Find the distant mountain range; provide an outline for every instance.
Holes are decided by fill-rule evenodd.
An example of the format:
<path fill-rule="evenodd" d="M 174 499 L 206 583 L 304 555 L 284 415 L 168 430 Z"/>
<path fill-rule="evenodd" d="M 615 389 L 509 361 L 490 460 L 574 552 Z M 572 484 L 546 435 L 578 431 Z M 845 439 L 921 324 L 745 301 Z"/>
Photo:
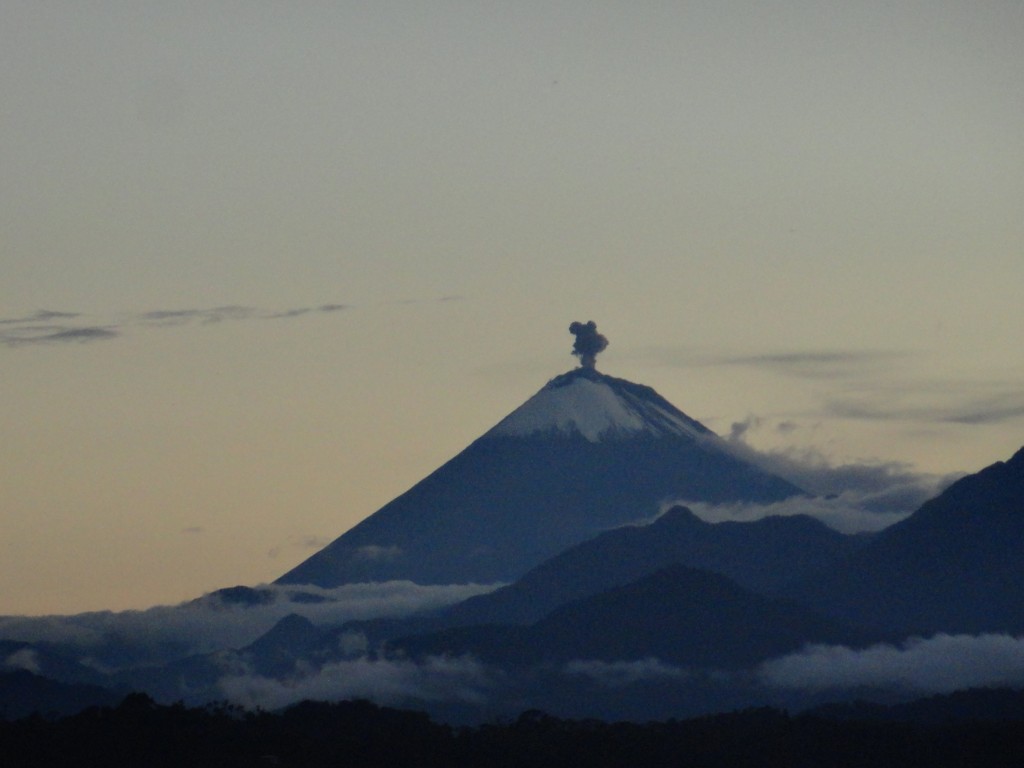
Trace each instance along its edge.
<path fill-rule="evenodd" d="M 468 653 L 485 661 L 506 665 L 528 665 L 584 659 L 614 662 L 654 658 L 689 668 L 725 669 L 744 668 L 776 656 L 795 651 L 807 643 L 862 645 L 867 636 L 830 621 L 799 605 L 758 595 L 715 573 L 674 564 L 621 586 L 565 603 L 528 627 L 501 625 L 477 625 L 400 639 L 392 646 L 416 656 Z"/>
<path fill-rule="evenodd" d="M 672 565 L 680 564 L 725 575 L 746 589 L 766 595 L 778 593 L 786 584 L 816 574 L 863 546 L 868 537 L 844 535 L 807 516 L 770 517 L 751 522 L 722 522 L 713 524 L 700 519 L 686 507 L 675 506 L 648 525 L 627 526 L 608 531 L 568 549 L 530 570 L 514 583 L 487 594 L 474 597 L 442 611 L 439 618 L 452 625 L 480 623 L 532 623 L 564 603 L 618 587 Z"/>

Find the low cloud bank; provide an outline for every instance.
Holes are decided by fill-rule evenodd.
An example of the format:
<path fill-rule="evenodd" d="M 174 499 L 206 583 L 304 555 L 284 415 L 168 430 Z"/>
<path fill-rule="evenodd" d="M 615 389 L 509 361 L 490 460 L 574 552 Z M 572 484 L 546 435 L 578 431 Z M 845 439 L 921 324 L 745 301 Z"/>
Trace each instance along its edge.
<path fill-rule="evenodd" d="M 36 651 L 30 648 L 23 648 L 10 654 L 0 662 L 0 669 L 7 670 L 24 670 L 37 674 L 41 673 L 41 665 Z"/>
<path fill-rule="evenodd" d="M 249 708 L 275 709 L 307 699 L 326 700 L 365 698 L 380 704 L 398 704 L 409 699 L 463 702 L 477 704 L 483 703 L 493 683 L 491 675 L 480 662 L 470 657 L 430 657 L 421 662 L 406 660 L 369 659 L 365 657 L 328 664 L 312 674 L 295 679 L 282 680 L 247 674 L 236 674 L 222 678 L 218 683 L 219 690 L 230 700 Z"/>
<path fill-rule="evenodd" d="M 796 653 L 765 662 L 758 671 L 761 680 L 771 686 L 812 691 L 820 691 L 835 688 L 874 687 L 903 689 L 925 693 L 946 693 L 965 688 L 1006 685 L 1024 685 L 1024 638 L 997 634 L 973 636 L 940 634 L 927 639 L 913 638 L 898 646 L 882 644 L 859 650 L 838 646 L 812 645 Z"/>
<path fill-rule="evenodd" d="M 351 620 L 403 616 L 436 609 L 492 590 L 500 585 L 459 585 L 425 586 L 403 580 L 379 583 L 354 584 L 328 589 L 305 585 L 264 585 L 255 588 L 241 587 L 223 590 L 177 606 L 161 606 L 140 611 L 96 612 L 65 616 L 24 617 L 14 616 L 0 617 L 0 639 L 48 644 L 91 665 L 107 668 L 164 662 L 187 655 L 242 647 L 255 640 L 288 614 L 298 614 L 318 625 L 338 625 Z"/>

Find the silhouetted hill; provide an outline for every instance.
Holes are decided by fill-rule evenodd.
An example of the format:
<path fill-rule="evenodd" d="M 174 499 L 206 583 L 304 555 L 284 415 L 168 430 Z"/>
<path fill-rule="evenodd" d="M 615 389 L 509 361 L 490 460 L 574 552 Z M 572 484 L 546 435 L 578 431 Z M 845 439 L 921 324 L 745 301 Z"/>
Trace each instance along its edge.
<path fill-rule="evenodd" d="M 54 722 L 32 719 L 0 724 L 0 750 L 5 768 L 65 768 L 81 766 L 168 768 L 182 766 L 225 768 L 328 766 L 455 768 L 582 766 L 589 768 L 652 768 L 684 765 L 705 768 L 773 768 L 777 766 L 842 766 L 846 768 L 1004 766 L 1024 765 L 1024 717 L 989 722 L 957 720 L 936 724 L 914 722 L 844 721 L 811 715 L 791 716 L 780 710 L 762 707 L 690 719 L 639 723 L 560 719 L 532 709 L 503 722 L 456 729 L 435 723 L 422 713 L 376 706 L 364 701 L 332 703 L 304 702 L 279 713 L 250 713 L 223 707 L 191 709 L 177 705 L 161 707 L 143 695 L 133 694 L 116 707 L 95 708 Z"/>
<path fill-rule="evenodd" d="M 829 615 L 875 630 L 900 634 L 1024 632 L 1024 556 L 1024 448 L 1006 462 L 998 462 L 973 475 L 962 478 L 908 518 L 883 531 L 839 565 L 786 590 L 787 595 Z"/>
<path fill-rule="evenodd" d="M 795 650 L 808 642 L 858 644 L 866 638 L 860 633 L 842 627 L 798 605 L 748 592 L 724 576 L 677 565 L 659 571 L 629 584 L 565 604 L 531 626 L 488 625 L 459 628 L 396 640 L 393 645 L 415 655 L 469 654 L 503 665 L 591 659 L 610 661 L 655 658 L 674 664 L 696 667 L 740 668 Z"/>
<path fill-rule="evenodd" d="M 20 718 L 35 713 L 45 716 L 74 714 L 89 706 L 110 705 L 120 700 L 123 694 L 95 685 L 61 683 L 25 670 L 0 671 L 0 720 Z M 3 763 L 3 756 L 0 752 L 0 763 Z"/>
<path fill-rule="evenodd" d="M 679 564 L 723 574 L 749 590 L 769 595 L 790 581 L 821 571 L 862 546 L 864 537 L 844 535 L 807 516 L 770 517 L 750 522 L 707 523 L 682 506 L 671 508 L 650 525 L 616 528 L 571 548 L 535 567 L 514 583 L 487 594 L 474 597 L 442 611 L 438 619 L 445 626 L 496 623 L 532 623 L 564 603 L 623 585 L 668 566 Z"/>
<path fill-rule="evenodd" d="M 807 714 L 834 720 L 884 721 L 941 724 L 970 721 L 1024 721 L 1024 690 L 1009 688 L 977 688 L 938 695 L 895 704 L 882 704 L 860 701 L 827 704 L 813 708 Z"/>

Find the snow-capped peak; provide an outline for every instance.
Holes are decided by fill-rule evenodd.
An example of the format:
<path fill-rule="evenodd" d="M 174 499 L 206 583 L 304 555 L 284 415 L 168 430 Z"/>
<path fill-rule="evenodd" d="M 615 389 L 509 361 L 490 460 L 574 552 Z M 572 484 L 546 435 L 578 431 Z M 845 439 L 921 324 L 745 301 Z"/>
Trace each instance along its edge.
<path fill-rule="evenodd" d="M 590 368 L 580 368 L 553 379 L 541 390 L 495 426 L 487 435 L 523 437 L 536 434 L 569 435 L 577 434 L 592 442 L 626 438 L 645 432 L 654 436 L 673 435 L 692 437 L 712 435 L 710 430 L 681 412 L 650 388 L 601 374 Z"/>

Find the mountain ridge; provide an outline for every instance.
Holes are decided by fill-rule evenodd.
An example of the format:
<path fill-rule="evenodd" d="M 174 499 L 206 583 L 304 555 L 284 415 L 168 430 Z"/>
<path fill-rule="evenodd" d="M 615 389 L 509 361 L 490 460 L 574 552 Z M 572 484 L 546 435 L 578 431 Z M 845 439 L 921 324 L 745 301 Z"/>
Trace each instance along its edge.
<path fill-rule="evenodd" d="M 791 586 L 785 594 L 831 616 L 872 629 L 902 634 L 1024 632 L 1024 614 L 1021 610 L 1021 586 L 1024 582 L 1024 564 L 1020 556 L 1020 543 L 1024 538 L 1024 447 L 1007 461 L 999 461 L 960 479 L 907 518 L 878 533 L 870 543 L 831 570 Z"/>

